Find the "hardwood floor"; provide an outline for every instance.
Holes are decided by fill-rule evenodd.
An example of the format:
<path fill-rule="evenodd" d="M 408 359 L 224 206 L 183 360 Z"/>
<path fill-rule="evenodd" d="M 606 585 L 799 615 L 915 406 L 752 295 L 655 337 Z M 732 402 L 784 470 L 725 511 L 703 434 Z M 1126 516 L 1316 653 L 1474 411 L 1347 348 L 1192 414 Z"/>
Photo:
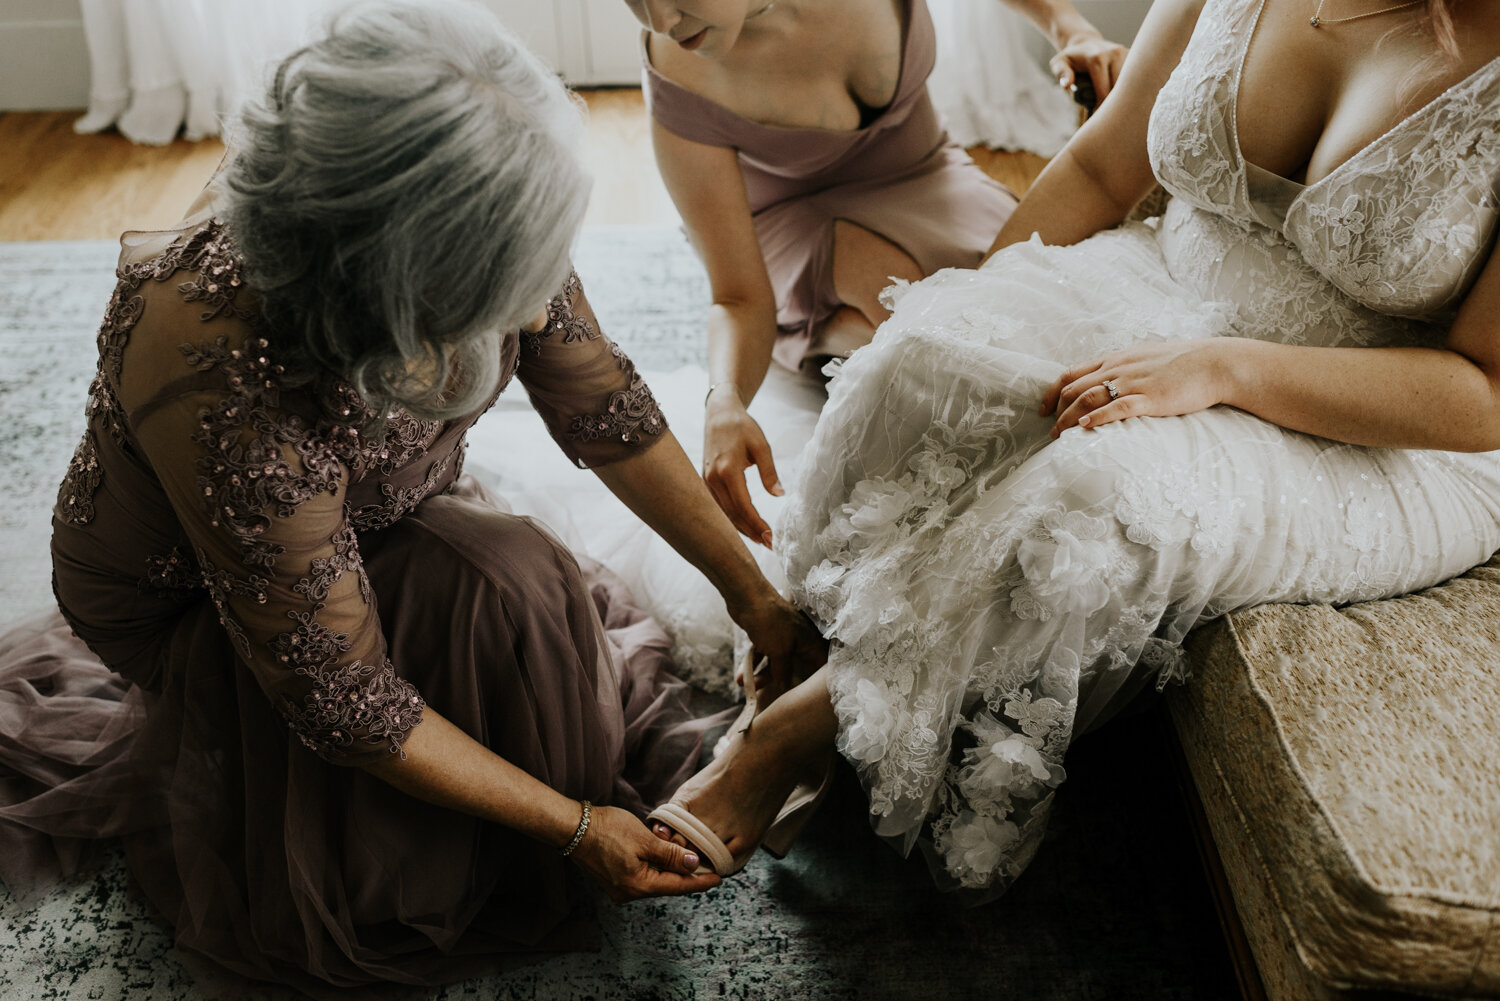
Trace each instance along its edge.
<path fill-rule="evenodd" d="M 221 160 L 225 148 L 217 139 L 191 143 L 180 140 L 163 147 L 136 146 L 115 133 L 80 137 L 71 128 L 80 112 L 0 112 L 0 231 L 0 241 L 116 239 L 124 230 L 164 228 L 177 221 Z M 679 218 L 656 172 L 643 101 L 637 89 L 583 91 L 591 115 L 584 159 L 595 180 L 586 224 L 676 224 Z M 1020 195 L 1046 162 L 1033 154 L 970 150 L 981 167 Z"/>
<path fill-rule="evenodd" d="M 126 229 L 163 228 L 178 220 L 223 156 L 223 145 L 216 140 L 193 143 L 178 141 L 164 147 L 138 147 L 115 133 L 87 136 L 75 135 L 71 126 L 79 112 L 6 112 L 0 118 L 0 186 L 0 241 L 113 239 Z"/>

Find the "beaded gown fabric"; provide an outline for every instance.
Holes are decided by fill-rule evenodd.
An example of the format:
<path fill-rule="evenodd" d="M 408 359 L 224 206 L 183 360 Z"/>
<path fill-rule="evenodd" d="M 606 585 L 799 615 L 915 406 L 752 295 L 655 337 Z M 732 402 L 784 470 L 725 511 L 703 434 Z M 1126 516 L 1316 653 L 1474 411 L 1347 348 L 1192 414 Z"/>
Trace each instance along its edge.
<path fill-rule="evenodd" d="M 1184 678 L 1180 641 L 1197 623 L 1248 605 L 1274 601 L 1357 602 L 1434 585 L 1487 559 L 1500 544 L 1500 455 L 1359 447 L 1288 431 L 1225 406 L 1182 417 L 1135 419 L 1048 439 L 1052 419 L 1036 416 L 1041 394 L 1066 367 L 1139 342 L 1230 335 L 1316 346 L 1439 345 L 1494 241 L 1500 173 L 1500 59 L 1479 69 L 1313 185 L 1296 184 L 1245 162 L 1233 127 L 1240 68 L 1260 10 L 1256 0 L 1207 0 L 1190 43 L 1152 111 L 1148 144 L 1154 173 L 1173 198 L 1159 221 L 1129 224 L 1066 248 L 1023 243 L 994 256 L 980 271 L 948 271 L 892 293 L 895 315 L 838 373 L 778 534 L 793 591 L 837 642 L 829 664 L 841 749 L 865 782 L 873 827 L 905 850 L 920 842 L 943 884 L 995 894 L 1014 881 L 1038 849 L 1072 738 L 1108 718 L 1144 689 Z"/>
<path fill-rule="evenodd" d="M 18 892 L 71 865 L 83 840 L 123 834 L 133 875 L 176 930 L 179 944 L 246 976 L 317 988 L 385 980 L 430 984 L 492 967 L 500 954 L 586 946 L 589 931 L 572 916 L 578 874 L 553 850 L 503 828 L 414 800 L 352 765 L 399 752 L 429 706 L 502 756 L 567 795 L 645 812 L 696 765 L 698 736 L 663 716 L 675 703 L 666 636 L 602 567 L 580 563 L 540 524 L 509 514 L 462 473 L 465 431 L 478 415 L 441 424 L 394 412 L 378 423 L 349 386 L 330 380 L 288 390 L 277 347 L 224 226 L 205 216 L 172 233 L 127 235 L 116 290 L 99 335 L 100 358 L 84 435 L 63 482 L 54 516 L 54 582 L 60 608 L 83 647 L 56 618 L 1 639 L 0 874 Z M 661 438 L 667 425 L 631 362 L 599 330 L 575 276 L 550 303 L 544 329 L 505 337 L 501 371 L 523 383 L 560 446 L 581 467 L 635 455 Z"/>

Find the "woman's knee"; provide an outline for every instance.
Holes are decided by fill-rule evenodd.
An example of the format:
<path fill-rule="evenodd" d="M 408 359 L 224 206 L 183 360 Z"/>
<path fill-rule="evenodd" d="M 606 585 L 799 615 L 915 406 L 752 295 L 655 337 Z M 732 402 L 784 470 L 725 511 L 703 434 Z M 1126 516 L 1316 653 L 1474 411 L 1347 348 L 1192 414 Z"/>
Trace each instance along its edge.
<path fill-rule="evenodd" d="M 921 268 L 913 258 L 895 243 L 855 223 L 842 219 L 834 221 L 833 252 L 833 281 L 835 293 L 840 301 L 859 311 L 872 326 L 877 326 L 890 314 L 879 302 L 880 293 L 894 280 L 919 281 L 925 276 Z"/>

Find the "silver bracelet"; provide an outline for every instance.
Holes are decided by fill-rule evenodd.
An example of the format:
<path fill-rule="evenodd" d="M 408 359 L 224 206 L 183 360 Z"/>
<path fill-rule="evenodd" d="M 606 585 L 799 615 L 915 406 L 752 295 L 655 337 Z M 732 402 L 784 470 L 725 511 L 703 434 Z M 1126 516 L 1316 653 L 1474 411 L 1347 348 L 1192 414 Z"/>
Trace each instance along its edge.
<path fill-rule="evenodd" d="M 566 847 L 561 850 L 561 855 L 568 858 L 580 844 L 590 825 L 591 817 L 591 803 L 587 800 L 582 800 L 582 816 L 571 840 Z"/>
<path fill-rule="evenodd" d="M 723 380 L 710 385 L 705 395 L 704 404 L 706 406 L 713 392 L 719 387 L 728 385 L 732 386 L 735 385 L 733 380 Z"/>

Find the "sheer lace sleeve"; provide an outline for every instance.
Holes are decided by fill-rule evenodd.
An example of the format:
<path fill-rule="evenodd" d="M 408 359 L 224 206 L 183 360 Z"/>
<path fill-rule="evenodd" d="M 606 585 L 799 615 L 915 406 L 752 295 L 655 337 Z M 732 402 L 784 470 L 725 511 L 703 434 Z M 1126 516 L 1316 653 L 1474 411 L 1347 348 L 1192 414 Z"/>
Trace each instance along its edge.
<path fill-rule="evenodd" d="M 417 691 L 394 672 L 345 502 L 349 474 L 337 440 L 353 431 L 342 426 L 332 432 L 282 407 L 269 342 L 244 323 L 230 318 L 195 324 L 192 342 L 157 337 L 158 349 L 151 353 L 142 338 L 133 341 L 124 361 L 125 384 L 129 386 L 135 361 L 160 388 L 130 412 L 131 429 L 180 520 L 225 629 L 266 694 L 306 746 L 335 764 L 356 764 L 381 755 L 398 752 L 425 708 Z M 137 347 L 148 353 L 132 360 Z"/>
<path fill-rule="evenodd" d="M 565 453 L 580 467 L 594 467 L 624 459 L 660 439 L 668 425 L 652 394 L 627 356 L 600 330 L 576 274 L 572 274 L 561 292 L 548 303 L 546 326 L 536 332 L 522 331 L 517 375 L 552 434 Z"/>

